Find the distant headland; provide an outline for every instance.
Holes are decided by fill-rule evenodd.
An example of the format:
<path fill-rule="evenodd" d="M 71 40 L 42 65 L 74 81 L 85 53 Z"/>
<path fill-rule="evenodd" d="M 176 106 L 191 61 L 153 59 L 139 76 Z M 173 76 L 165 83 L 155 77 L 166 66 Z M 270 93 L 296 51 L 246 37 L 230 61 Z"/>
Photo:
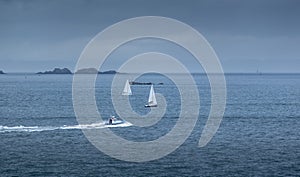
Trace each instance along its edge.
<path fill-rule="evenodd" d="M 1 70 L 0 70 L 0 74 L 6 74 Z"/>
<path fill-rule="evenodd" d="M 38 74 L 72 74 L 72 72 L 67 68 L 59 69 L 61 68 L 56 68 L 52 71 L 48 71 L 35 73 Z"/>
<path fill-rule="evenodd" d="M 101 72 L 94 68 L 83 68 L 85 69 L 80 69 L 75 72 L 75 74 L 117 74 L 118 72 L 114 70 L 105 71 Z"/>
<path fill-rule="evenodd" d="M 83 68 L 85 69 L 81 69 L 77 70 L 74 74 L 113 74 L 117 74 L 118 72 L 114 70 L 110 70 L 101 72 L 94 68 Z M 67 68 L 62 68 L 64 69 L 58 68 L 53 69 L 55 70 L 49 71 L 39 72 L 35 74 L 73 74 L 69 69 Z"/>

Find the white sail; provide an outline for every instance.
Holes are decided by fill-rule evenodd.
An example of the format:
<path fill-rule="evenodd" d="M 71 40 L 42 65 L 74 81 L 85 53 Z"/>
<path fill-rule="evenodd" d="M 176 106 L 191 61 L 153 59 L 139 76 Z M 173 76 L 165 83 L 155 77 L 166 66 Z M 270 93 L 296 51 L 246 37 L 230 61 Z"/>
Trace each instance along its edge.
<path fill-rule="evenodd" d="M 153 106 L 157 106 L 157 103 L 154 90 L 153 85 L 151 85 L 151 87 L 148 100 L 148 105 L 146 105 L 150 107 Z"/>
<path fill-rule="evenodd" d="M 122 95 L 132 95 L 132 93 L 129 82 L 127 79 L 123 92 L 122 91 Z"/>

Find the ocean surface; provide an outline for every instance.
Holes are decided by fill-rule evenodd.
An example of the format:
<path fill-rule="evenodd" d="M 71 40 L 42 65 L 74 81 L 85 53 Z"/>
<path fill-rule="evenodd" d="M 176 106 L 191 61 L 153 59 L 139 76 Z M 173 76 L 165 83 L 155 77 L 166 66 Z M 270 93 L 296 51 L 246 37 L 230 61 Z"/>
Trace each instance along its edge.
<path fill-rule="evenodd" d="M 113 126 L 106 126 L 103 121 L 88 125 L 79 125 L 75 116 L 72 100 L 72 75 L 0 74 L 0 176 L 300 176 L 300 74 L 226 74 L 227 90 L 227 102 L 225 114 L 219 129 L 211 141 L 205 147 L 199 148 L 198 143 L 210 109 L 210 87 L 206 75 L 194 74 L 193 76 L 198 88 L 201 102 L 200 114 L 196 125 L 188 139 L 180 147 L 170 154 L 162 158 L 152 161 L 139 163 L 122 161 L 111 157 L 100 151 L 90 143 L 83 133 L 82 129 L 110 128 L 115 134 L 131 141 L 147 141 L 156 139 L 169 132 L 176 123 L 180 113 L 180 94 L 174 83 L 169 79 L 160 75 L 144 75 L 137 80 L 143 82 L 163 83 L 163 85 L 154 84 L 155 91 L 165 96 L 168 106 L 166 112 L 158 124 L 149 127 L 139 128 L 129 123 Z M 111 83 L 114 75 L 99 75 L 96 84 L 96 98 L 99 112 L 104 119 L 112 115 L 117 116 L 110 97 Z M 149 109 L 143 108 L 147 101 L 150 85 L 131 85 L 133 95 L 129 97 L 133 110 L 142 115 L 148 114 Z M 120 144 L 119 152 L 125 153 Z M 185 84 L 183 77 L 181 84 Z M 173 77 L 182 77 L 180 74 Z"/>

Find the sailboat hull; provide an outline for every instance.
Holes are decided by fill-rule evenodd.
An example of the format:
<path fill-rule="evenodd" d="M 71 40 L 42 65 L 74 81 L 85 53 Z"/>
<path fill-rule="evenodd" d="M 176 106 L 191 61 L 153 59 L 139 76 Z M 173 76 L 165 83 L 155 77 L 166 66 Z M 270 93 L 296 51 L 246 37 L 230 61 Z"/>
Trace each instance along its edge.
<path fill-rule="evenodd" d="M 157 107 L 157 105 L 145 105 L 145 107 Z"/>

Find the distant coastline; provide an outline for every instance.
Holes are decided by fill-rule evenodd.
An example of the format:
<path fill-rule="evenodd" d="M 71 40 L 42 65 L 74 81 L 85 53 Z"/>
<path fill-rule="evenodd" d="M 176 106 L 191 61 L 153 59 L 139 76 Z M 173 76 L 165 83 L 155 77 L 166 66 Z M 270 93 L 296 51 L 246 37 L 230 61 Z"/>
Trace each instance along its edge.
<path fill-rule="evenodd" d="M 98 71 L 97 69 L 93 68 L 83 68 L 85 69 L 80 69 L 75 72 L 74 74 L 113 74 L 117 74 L 118 72 L 114 70 L 102 71 Z M 68 68 L 54 68 L 54 70 L 50 71 L 38 72 L 34 74 L 40 74 L 38 75 L 45 74 L 73 74 Z"/>
<path fill-rule="evenodd" d="M 117 74 L 118 72 L 114 70 L 102 71 L 104 72 L 99 71 L 95 68 L 82 68 L 84 69 L 80 69 L 75 72 L 75 74 Z"/>

